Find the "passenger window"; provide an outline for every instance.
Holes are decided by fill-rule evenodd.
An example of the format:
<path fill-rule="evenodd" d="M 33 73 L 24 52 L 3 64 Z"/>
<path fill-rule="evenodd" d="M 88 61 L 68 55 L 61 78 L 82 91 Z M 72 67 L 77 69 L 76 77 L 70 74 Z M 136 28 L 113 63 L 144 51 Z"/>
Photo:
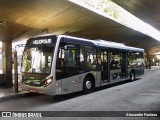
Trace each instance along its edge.
<path fill-rule="evenodd" d="M 76 45 L 72 44 L 61 43 L 60 47 L 59 48 L 58 56 L 57 63 L 57 67 L 75 67 L 77 65 L 77 61 L 76 58 L 77 54 Z"/>
<path fill-rule="evenodd" d="M 144 64 L 143 53 L 141 52 L 129 52 L 128 55 L 128 67 L 139 67 L 144 66 Z"/>
<path fill-rule="evenodd" d="M 67 47 L 67 49 L 65 49 L 65 54 L 64 57 L 65 55 L 64 60 L 65 66 L 70 67 L 75 67 L 76 65 L 76 49 L 75 45 L 69 45 L 64 47 Z"/>
<path fill-rule="evenodd" d="M 81 46 L 80 51 L 80 57 L 81 69 L 83 69 L 87 70 L 96 68 L 96 49 L 92 48 L 94 47 L 88 46 Z"/>
<path fill-rule="evenodd" d="M 121 69 L 121 55 L 119 50 L 112 50 L 110 53 L 110 58 L 111 56 L 110 63 L 110 68 L 111 70 L 116 69 Z"/>

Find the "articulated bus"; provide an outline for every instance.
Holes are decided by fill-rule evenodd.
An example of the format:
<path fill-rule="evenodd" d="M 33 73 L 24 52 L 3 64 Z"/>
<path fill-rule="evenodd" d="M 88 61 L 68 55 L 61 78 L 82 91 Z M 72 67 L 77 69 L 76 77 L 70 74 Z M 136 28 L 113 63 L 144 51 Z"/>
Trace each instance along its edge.
<path fill-rule="evenodd" d="M 91 40 L 80 38 L 63 35 L 52 35 L 48 36 L 45 36 L 30 38 L 27 42 L 24 50 L 21 67 L 22 87 L 25 91 L 47 94 L 52 95 L 56 95 L 67 94 L 80 91 L 84 91 L 86 93 L 92 92 L 94 88 L 115 83 L 126 80 L 130 80 L 132 81 L 138 76 L 144 74 L 144 61 L 143 56 L 144 50 L 139 48 L 132 47 L 126 46 L 123 44 L 101 40 Z"/>

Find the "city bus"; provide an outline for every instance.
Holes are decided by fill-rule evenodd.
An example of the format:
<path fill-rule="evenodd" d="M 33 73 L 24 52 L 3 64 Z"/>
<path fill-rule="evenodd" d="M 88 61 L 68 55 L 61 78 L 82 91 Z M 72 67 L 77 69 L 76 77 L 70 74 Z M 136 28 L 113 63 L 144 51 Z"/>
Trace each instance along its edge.
<path fill-rule="evenodd" d="M 51 35 L 47 36 L 43 36 L 32 38 L 30 38 L 27 42 L 24 50 L 22 59 L 21 68 L 22 86 L 23 90 L 31 92 L 47 94 L 52 95 L 58 95 L 67 94 L 75 92 L 82 91 L 85 93 L 93 92 L 94 88 L 115 83 L 127 80 L 134 81 L 136 77 L 140 76 L 140 75 L 144 74 L 144 60 L 143 56 L 144 50 L 139 48 L 132 47 L 126 46 L 124 44 L 106 41 L 104 40 L 92 40 L 74 37 L 63 35 Z"/>

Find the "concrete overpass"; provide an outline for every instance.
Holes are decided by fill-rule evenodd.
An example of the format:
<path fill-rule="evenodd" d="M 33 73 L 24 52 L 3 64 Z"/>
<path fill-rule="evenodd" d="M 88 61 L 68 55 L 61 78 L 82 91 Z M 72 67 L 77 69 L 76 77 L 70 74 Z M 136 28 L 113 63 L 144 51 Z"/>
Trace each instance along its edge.
<path fill-rule="evenodd" d="M 148 36 L 136 31 L 126 27 L 114 21 L 97 14 L 66 0 L 7 0 L 0 0 L 0 39 L 3 43 L 3 53 L 2 51 L 3 59 L 3 67 L 4 79 L 3 83 L 8 85 L 12 85 L 12 70 L 11 72 L 12 64 L 12 53 L 11 49 L 12 45 L 11 43 L 16 41 L 25 40 L 30 37 L 36 36 L 36 35 L 49 33 L 56 34 L 65 34 L 80 37 L 92 39 L 101 39 L 123 43 L 127 45 L 144 48 L 147 51 L 153 47 L 159 46 L 160 42 Z M 160 7 L 159 9 L 160 1 L 158 0 L 112 0 L 133 14 L 156 28 L 160 31 Z"/>

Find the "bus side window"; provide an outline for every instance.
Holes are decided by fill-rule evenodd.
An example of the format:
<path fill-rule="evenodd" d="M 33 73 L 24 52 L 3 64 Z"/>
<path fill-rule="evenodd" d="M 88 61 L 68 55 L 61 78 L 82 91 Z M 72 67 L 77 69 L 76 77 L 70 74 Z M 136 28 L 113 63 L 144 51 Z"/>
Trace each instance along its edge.
<path fill-rule="evenodd" d="M 64 48 L 62 47 L 60 47 L 58 52 L 57 61 L 57 67 L 64 67 L 65 66 L 64 59 Z"/>
<path fill-rule="evenodd" d="M 110 55 L 111 56 L 110 63 L 111 63 L 110 66 L 111 70 L 116 69 L 120 69 L 121 67 L 121 63 L 120 65 L 121 61 L 121 57 L 120 52 L 119 50 L 111 50 Z"/>
<path fill-rule="evenodd" d="M 65 52 L 65 59 L 64 60 L 66 64 L 66 66 L 71 67 L 77 66 L 76 65 L 76 50 L 74 49 L 66 49 Z"/>
<path fill-rule="evenodd" d="M 82 64 L 84 65 L 81 65 L 81 69 L 83 66 L 83 69 L 88 70 L 92 69 L 96 69 L 96 49 L 94 47 L 90 46 L 83 46 L 85 47 L 81 47 L 80 53 L 81 59 L 80 59 Z"/>
<path fill-rule="evenodd" d="M 61 44 L 60 42 L 60 45 L 58 53 L 57 63 L 57 67 L 73 67 L 77 65 L 77 58 L 76 60 L 77 54 L 76 45 L 62 42 Z"/>

